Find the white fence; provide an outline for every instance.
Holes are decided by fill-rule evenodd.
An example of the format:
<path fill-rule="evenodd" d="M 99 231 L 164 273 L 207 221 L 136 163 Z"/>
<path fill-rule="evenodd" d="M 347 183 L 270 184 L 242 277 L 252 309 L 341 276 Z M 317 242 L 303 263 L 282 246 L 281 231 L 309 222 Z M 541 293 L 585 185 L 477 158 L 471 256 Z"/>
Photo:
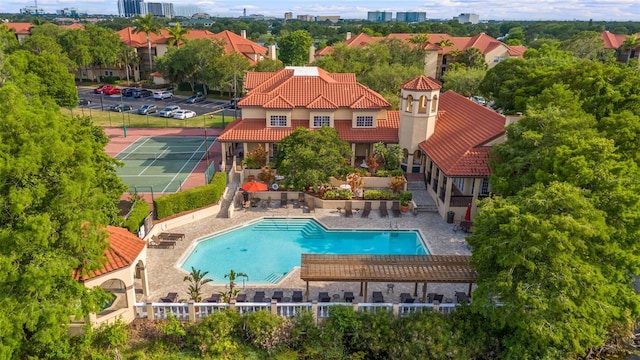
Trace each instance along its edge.
<path fill-rule="evenodd" d="M 406 316 L 410 314 L 426 311 L 432 311 L 450 314 L 460 304 L 454 303 L 354 303 L 345 302 L 323 303 L 314 302 L 292 303 L 279 303 L 273 300 L 269 303 L 261 303 L 247 302 L 237 303 L 233 301 L 229 303 L 196 303 L 192 301 L 185 303 L 157 303 L 151 302 L 134 304 L 137 318 L 147 318 L 151 320 L 167 319 L 169 314 L 182 321 L 196 322 L 214 313 L 232 309 L 242 315 L 257 311 L 264 310 L 283 317 L 292 317 L 303 311 L 310 311 L 316 320 L 329 317 L 329 310 L 332 305 L 352 306 L 354 311 L 367 312 L 374 312 L 385 311 L 397 317 Z"/>

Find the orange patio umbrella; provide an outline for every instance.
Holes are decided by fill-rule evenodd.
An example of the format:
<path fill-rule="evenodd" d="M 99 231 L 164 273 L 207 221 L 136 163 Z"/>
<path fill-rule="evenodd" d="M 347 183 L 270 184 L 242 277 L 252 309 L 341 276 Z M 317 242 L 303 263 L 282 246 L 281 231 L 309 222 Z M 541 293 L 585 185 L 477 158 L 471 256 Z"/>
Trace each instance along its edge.
<path fill-rule="evenodd" d="M 243 190 L 249 192 L 256 192 L 267 191 L 268 189 L 267 184 L 260 182 L 253 181 L 245 183 L 241 186 L 242 191 Z"/>
<path fill-rule="evenodd" d="M 469 203 L 467 207 L 464 219 L 464 221 L 471 221 L 471 203 Z"/>

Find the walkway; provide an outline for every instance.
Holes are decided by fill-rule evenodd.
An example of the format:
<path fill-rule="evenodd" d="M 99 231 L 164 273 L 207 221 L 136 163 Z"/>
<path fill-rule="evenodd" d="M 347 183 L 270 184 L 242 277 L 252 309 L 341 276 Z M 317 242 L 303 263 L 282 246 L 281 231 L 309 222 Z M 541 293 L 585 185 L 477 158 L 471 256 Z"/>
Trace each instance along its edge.
<path fill-rule="evenodd" d="M 379 211 L 373 210 L 368 218 L 361 218 L 359 213 L 354 213 L 353 217 L 347 218 L 335 209 L 316 209 L 315 214 L 304 214 L 302 209 L 293 209 L 290 205 L 289 208 L 252 208 L 245 210 L 236 211 L 234 217 L 230 219 L 213 216 L 195 223 L 170 230 L 186 234 L 186 240 L 180 241 L 174 249 L 148 249 L 148 258 L 147 262 L 150 288 L 150 300 L 155 301 L 169 292 L 178 292 L 181 299 L 186 299 L 187 282 L 182 281 L 187 272 L 175 266 L 180 258 L 184 255 L 193 241 L 213 233 L 262 217 L 314 217 L 328 228 L 367 229 L 385 229 L 394 228 L 419 230 L 426 242 L 431 254 L 452 255 L 471 255 L 462 233 L 453 231 L 453 224 L 448 224 L 435 213 L 420 213 L 416 216 L 406 212 L 401 218 L 380 218 Z M 270 295 L 274 289 L 285 290 L 285 296 L 290 296 L 292 290 L 303 290 L 306 283 L 299 278 L 299 267 L 291 272 L 277 285 L 243 288 L 240 281 L 239 288 L 251 298 L 255 291 L 261 290 Z M 319 291 L 324 291 L 341 296 L 344 291 L 352 291 L 356 296 L 356 301 L 363 301 L 359 295 L 360 283 L 346 283 L 312 282 L 309 290 L 314 299 Z M 468 291 L 468 286 L 464 284 L 429 284 L 428 291 L 441 293 L 448 297 L 452 297 L 455 291 Z M 204 288 L 204 297 L 225 290 L 225 279 L 214 279 L 213 285 L 207 283 Z M 398 297 L 401 292 L 413 292 L 414 284 L 395 283 L 392 292 L 388 296 L 389 302 Z M 381 291 L 386 295 L 388 288 L 386 283 L 370 283 L 368 292 Z M 427 194 L 417 194 L 421 191 L 414 190 L 414 196 L 419 197 Z M 241 271 L 240 265 L 235 271 Z"/>

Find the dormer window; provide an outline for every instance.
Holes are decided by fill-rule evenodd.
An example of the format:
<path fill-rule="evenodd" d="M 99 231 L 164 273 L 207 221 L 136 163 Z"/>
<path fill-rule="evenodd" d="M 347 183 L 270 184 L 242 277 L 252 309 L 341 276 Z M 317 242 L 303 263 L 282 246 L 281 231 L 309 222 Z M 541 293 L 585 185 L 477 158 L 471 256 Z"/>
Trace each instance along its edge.
<path fill-rule="evenodd" d="M 330 126 L 330 116 L 326 115 L 322 115 L 320 116 L 313 116 L 313 127 L 315 128 L 319 128 L 323 126 Z"/>
<path fill-rule="evenodd" d="M 357 116 L 356 119 L 356 127 L 373 127 L 373 116 Z"/>
<path fill-rule="evenodd" d="M 406 104 L 406 112 L 412 112 L 413 110 L 413 99 L 412 95 L 408 95 L 407 97 Z"/>
<path fill-rule="evenodd" d="M 270 126 L 275 127 L 287 127 L 287 116 L 285 115 L 271 115 L 270 118 Z"/>

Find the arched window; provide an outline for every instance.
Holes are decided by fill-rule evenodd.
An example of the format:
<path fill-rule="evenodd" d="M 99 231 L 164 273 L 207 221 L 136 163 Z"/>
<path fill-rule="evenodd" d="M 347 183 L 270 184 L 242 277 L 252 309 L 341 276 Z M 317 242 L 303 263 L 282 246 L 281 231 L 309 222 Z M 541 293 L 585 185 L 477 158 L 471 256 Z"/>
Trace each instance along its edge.
<path fill-rule="evenodd" d="M 415 150 L 413 154 L 413 163 L 414 165 L 418 165 L 421 164 L 421 154 L 422 154 L 420 150 Z"/>
<path fill-rule="evenodd" d="M 408 151 L 405 147 L 402 151 L 403 151 L 403 162 L 406 163 L 408 158 Z"/>
<path fill-rule="evenodd" d="M 408 95 L 407 97 L 406 104 L 406 112 L 412 112 L 413 110 L 413 99 L 412 95 Z"/>
<path fill-rule="evenodd" d="M 438 97 L 437 95 L 434 95 L 432 101 L 431 108 L 431 112 L 435 112 L 437 111 L 437 107 Z"/>
<path fill-rule="evenodd" d="M 421 113 L 426 113 L 427 107 L 427 97 L 424 95 L 423 94 L 420 98 L 418 112 Z"/>

